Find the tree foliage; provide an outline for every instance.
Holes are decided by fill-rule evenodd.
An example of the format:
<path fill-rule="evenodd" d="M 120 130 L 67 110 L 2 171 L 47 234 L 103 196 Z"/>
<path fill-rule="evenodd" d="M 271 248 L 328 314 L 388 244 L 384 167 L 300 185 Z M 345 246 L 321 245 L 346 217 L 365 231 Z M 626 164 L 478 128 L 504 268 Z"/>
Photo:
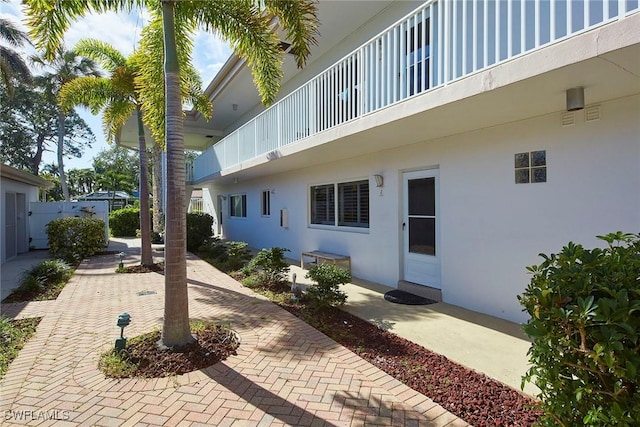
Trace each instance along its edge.
<path fill-rule="evenodd" d="M 41 86 L 35 85 L 20 84 L 15 87 L 13 98 L 7 95 L 6 88 L 0 85 L 0 138 L 3 142 L 0 146 L 0 159 L 5 163 L 38 175 L 42 169 L 42 159 L 45 152 L 55 151 L 57 147 L 59 124 L 57 114 L 57 105 L 54 99 L 48 97 Z M 95 141 L 95 136 L 85 121 L 72 110 L 66 116 L 64 122 L 64 131 L 63 154 L 65 158 L 81 157 L 85 149 L 91 146 Z"/>

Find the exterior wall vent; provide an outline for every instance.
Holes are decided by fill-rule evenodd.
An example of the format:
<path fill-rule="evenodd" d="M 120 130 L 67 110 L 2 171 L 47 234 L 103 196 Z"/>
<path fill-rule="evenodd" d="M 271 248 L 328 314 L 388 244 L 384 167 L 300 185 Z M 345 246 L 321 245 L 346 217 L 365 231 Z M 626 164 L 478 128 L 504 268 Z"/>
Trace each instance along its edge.
<path fill-rule="evenodd" d="M 561 119 L 561 124 L 563 127 L 575 125 L 575 114 L 572 112 L 566 112 L 562 114 Z"/>
<path fill-rule="evenodd" d="M 587 122 L 599 120 L 601 117 L 601 106 L 599 105 L 593 105 L 595 106 L 590 106 L 585 109 L 585 121 Z"/>

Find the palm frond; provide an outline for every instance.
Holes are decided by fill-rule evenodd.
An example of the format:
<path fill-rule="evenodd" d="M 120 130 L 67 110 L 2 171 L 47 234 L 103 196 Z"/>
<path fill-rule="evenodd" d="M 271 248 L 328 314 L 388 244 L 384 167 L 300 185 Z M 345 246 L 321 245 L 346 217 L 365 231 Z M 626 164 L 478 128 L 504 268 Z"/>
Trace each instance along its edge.
<path fill-rule="evenodd" d="M 107 105 L 103 112 L 103 129 L 107 142 L 117 141 L 119 138 L 120 132 L 127 121 L 135 111 L 136 107 L 131 102 L 121 101 L 113 101 Z"/>
<path fill-rule="evenodd" d="M 32 44 L 27 34 L 19 29 L 13 22 L 9 20 L 4 18 L 0 18 L 0 39 L 4 41 L 11 46 L 16 47 L 20 47 L 26 44 L 28 45 Z"/>
<path fill-rule="evenodd" d="M 119 51 L 109 44 L 100 40 L 94 39 L 82 39 L 74 46 L 74 50 L 77 54 L 95 61 L 101 65 L 106 71 L 113 72 L 119 67 L 124 67 L 127 63 L 127 59 Z"/>
<path fill-rule="evenodd" d="M 296 57 L 297 66 L 301 68 L 305 65 L 310 53 L 310 47 L 317 44 L 317 37 L 319 34 L 318 27 L 317 8 L 315 3 L 307 0 L 264 0 L 265 8 L 277 17 L 287 35 L 287 39 L 292 45 L 291 53 Z"/>
<path fill-rule="evenodd" d="M 91 76 L 77 78 L 64 84 L 58 94 L 58 103 L 64 110 L 68 110 L 76 106 L 83 106 L 89 108 L 94 115 L 99 113 L 108 103 L 115 98 L 121 98 L 123 95 L 115 90 L 109 79 Z"/>

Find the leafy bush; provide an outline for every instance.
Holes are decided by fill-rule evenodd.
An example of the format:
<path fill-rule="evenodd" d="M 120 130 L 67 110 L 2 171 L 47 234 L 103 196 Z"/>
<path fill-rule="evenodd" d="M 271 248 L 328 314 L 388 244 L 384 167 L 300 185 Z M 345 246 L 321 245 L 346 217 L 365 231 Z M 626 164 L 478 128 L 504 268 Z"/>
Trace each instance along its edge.
<path fill-rule="evenodd" d="M 608 247 L 589 250 L 578 244 L 570 243 L 557 254 L 540 256 L 545 260 L 538 266 L 527 267 L 534 277 L 519 300 L 531 317 L 524 326 L 524 330 L 533 340 L 529 353 L 531 367 L 522 382 L 533 381 L 541 391 L 543 417 L 539 423 L 546 426 L 608 425 L 625 426 L 637 425 L 640 415 L 640 235 L 617 233 L 598 237 L 608 243 Z"/>
<path fill-rule="evenodd" d="M 256 280 L 260 281 L 265 285 L 274 285 L 279 284 L 287 280 L 287 275 L 290 269 L 289 265 L 285 260 L 284 253 L 290 249 L 275 247 L 268 249 L 262 249 L 249 263 L 247 267 L 251 274 L 257 276 Z"/>
<path fill-rule="evenodd" d="M 198 250 L 212 235 L 213 217 L 207 213 L 199 212 L 194 212 L 192 213 L 187 213 L 186 223 L 187 235 L 187 250 L 192 251 Z"/>
<path fill-rule="evenodd" d="M 251 258 L 251 253 L 247 247 L 247 242 L 226 241 L 216 237 L 209 237 L 197 250 L 198 255 L 207 260 L 217 268 L 225 272 L 235 271 L 245 267 L 245 265 Z"/>
<path fill-rule="evenodd" d="M 234 271 L 238 270 L 244 266 L 251 258 L 251 251 L 247 248 L 248 244 L 245 242 L 230 241 L 225 243 L 227 254 L 226 267 L 225 271 Z"/>
<path fill-rule="evenodd" d="M 139 228 L 140 230 L 140 209 L 137 207 L 129 207 L 125 208 L 112 211 L 109 215 L 109 222 L 111 233 L 114 237 L 133 237 L 137 235 L 136 233 Z M 152 223 L 152 210 L 150 210 L 151 221 Z"/>
<path fill-rule="evenodd" d="M 338 306 L 342 305 L 346 302 L 347 296 L 345 292 L 339 289 L 339 285 L 349 283 L 351 279 L 351 275 L 347 270 L 334 265 L 325 263 L 311 268 L 305 277 L 310 278 L 316 283 L 310 286 L 306 292 L 306 297 L 312 304 L 319 308 L 323 308 L 331 306 Z"/>
<path fill-rule="evenodd" d="M 100 219 L 77 217 L 66 217 L 52 220 L 47 224 L 46 229 L 49 241 L 50 253 L 55 257 L 60 258 L 70 263 L 75 263 L 100 251 L 106 246 L 105 235 L 104 229 L 105 225 L 104 221 Z"/>
<path fill-rule="evenodd" d="M 61 259 L 49 259 L 41 262 L 24 273 L 24 279 L 31 277 L 37 278 L 42 283 L 47 284 L 56 283 L 69 280 L 73 274 L 74 268 Z"/>

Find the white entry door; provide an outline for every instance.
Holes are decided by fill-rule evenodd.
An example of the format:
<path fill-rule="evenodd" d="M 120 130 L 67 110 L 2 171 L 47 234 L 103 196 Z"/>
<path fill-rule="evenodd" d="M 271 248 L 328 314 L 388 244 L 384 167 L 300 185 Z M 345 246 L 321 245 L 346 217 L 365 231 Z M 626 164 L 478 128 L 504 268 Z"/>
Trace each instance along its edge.
<path fill-rule="evenodd" d="M 403 182 L 403 201 L 404 205 L 403 224 L 404 264 L 404 280 L 411 282 L 436 288 L 441 288 L 439 229 L 439 194 L 438 169 L 430 169 L 431 170 L 416 171 L 404 173 Z"/>

